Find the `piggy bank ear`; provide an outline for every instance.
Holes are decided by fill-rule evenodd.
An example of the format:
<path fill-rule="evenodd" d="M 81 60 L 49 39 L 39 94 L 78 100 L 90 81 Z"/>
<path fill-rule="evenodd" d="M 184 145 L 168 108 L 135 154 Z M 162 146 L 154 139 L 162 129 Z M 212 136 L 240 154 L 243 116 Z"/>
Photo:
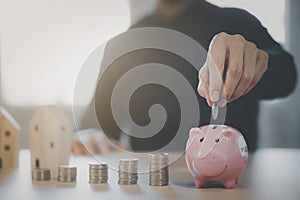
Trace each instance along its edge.
<path fill-rule="evenodd" d="M 189 138 L 194 138 L 197 134 L 201 133 L 200 132 L 199 128 L 192 128 L 189 133 Z"/>
<path fill-rule="evenodd" d="M 223 136 L 227 139 L 231 139 L 233 137 L 233 133 L 229 131 L 225 131 L 227 132 L 223 133 Z"/>
<path fill-rule="evenodd" d="M 187 150 L 191 145 L 195 139 L 198 134 L 200 133 L 200 129 L 198 128 L 192 128 L 189 132 L 189 138 L 187 142 L 186 149 Z"/>

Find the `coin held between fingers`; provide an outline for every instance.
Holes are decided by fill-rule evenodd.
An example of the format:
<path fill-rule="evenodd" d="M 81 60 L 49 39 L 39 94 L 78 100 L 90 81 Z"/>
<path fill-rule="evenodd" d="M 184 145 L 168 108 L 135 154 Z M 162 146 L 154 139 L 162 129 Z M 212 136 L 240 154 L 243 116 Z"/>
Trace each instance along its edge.
<path fill-rule="evenodd" d="M 218 112 L 219 109 L 217 103 L 218 102 L 214 102 L 212 105 L 212 111 L 211 116 L 212 114 L 212 119 L 215 120 L 219 117 L 218 116 L 219 110 Z"/>

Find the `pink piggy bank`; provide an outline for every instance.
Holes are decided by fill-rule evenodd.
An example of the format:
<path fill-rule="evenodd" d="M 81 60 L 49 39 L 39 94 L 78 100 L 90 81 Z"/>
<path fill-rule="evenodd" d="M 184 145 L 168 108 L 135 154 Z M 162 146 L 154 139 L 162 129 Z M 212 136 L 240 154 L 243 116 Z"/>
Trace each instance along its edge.
<path fill-rule="evenodd" d="M 238 178 L 247 165 L 248 153 L 247 145 L 243 136 L 239 131 L 229 126 L 223 125 L 208 125 L 198 128 L 192 128 L 190 131 L 186 147 L 186 152 L 185 156 L 187 165 L 190 172 L 194 178 L 194 181 L 197 188 L 203 187 L 207 182 L 214 182 L 221 183 L 226 188 L 233 188 L 238 182 Z"/>

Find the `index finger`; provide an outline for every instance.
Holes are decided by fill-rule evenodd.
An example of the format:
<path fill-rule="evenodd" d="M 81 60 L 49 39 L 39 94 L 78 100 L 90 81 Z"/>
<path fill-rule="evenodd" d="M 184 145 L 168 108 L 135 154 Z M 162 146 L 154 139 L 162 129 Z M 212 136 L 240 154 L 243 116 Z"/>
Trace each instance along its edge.
<path fill-rule="evenodd" d="M 223 86 L 224 85 L 223 80 L 223 74 L 225 66 L 226 56 L 226 48 L 224 44 L 217 41 L 214 45 L 212 45 L 209 51 L 208 59 L 209 79 L 209 90 L 210 98 L 211 102 L 218 102 L 220 98 Z"/>

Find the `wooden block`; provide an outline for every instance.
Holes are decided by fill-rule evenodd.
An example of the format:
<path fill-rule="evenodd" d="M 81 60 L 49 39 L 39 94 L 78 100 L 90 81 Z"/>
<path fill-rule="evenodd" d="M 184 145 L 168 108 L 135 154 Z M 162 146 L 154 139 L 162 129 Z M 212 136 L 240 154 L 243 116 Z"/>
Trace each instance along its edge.
<path fill-rule="evenodd" d="M 19 125 L 13 117 L 2 107 L 0 107 L 0 173 L 10 171 L 18 167 L 19 155 L 19 137 L 20 127 Z"/>
<path fill-rule="evenodd" d="M 60 165 L 68 164 L 69 158 L 71 152 L 72 132 L 69 119 L 63 111 L 58 108 L 54 106 L 46 106 L 39 109 L 32 119 L 30 123 L 30 135 L 29 139 L 31 156 L 31 165 L 32 169 L 39 168 L 47 168 L 51 170 L 52 177 L 55 178 L 57 175 L 57 167 Z"/>

